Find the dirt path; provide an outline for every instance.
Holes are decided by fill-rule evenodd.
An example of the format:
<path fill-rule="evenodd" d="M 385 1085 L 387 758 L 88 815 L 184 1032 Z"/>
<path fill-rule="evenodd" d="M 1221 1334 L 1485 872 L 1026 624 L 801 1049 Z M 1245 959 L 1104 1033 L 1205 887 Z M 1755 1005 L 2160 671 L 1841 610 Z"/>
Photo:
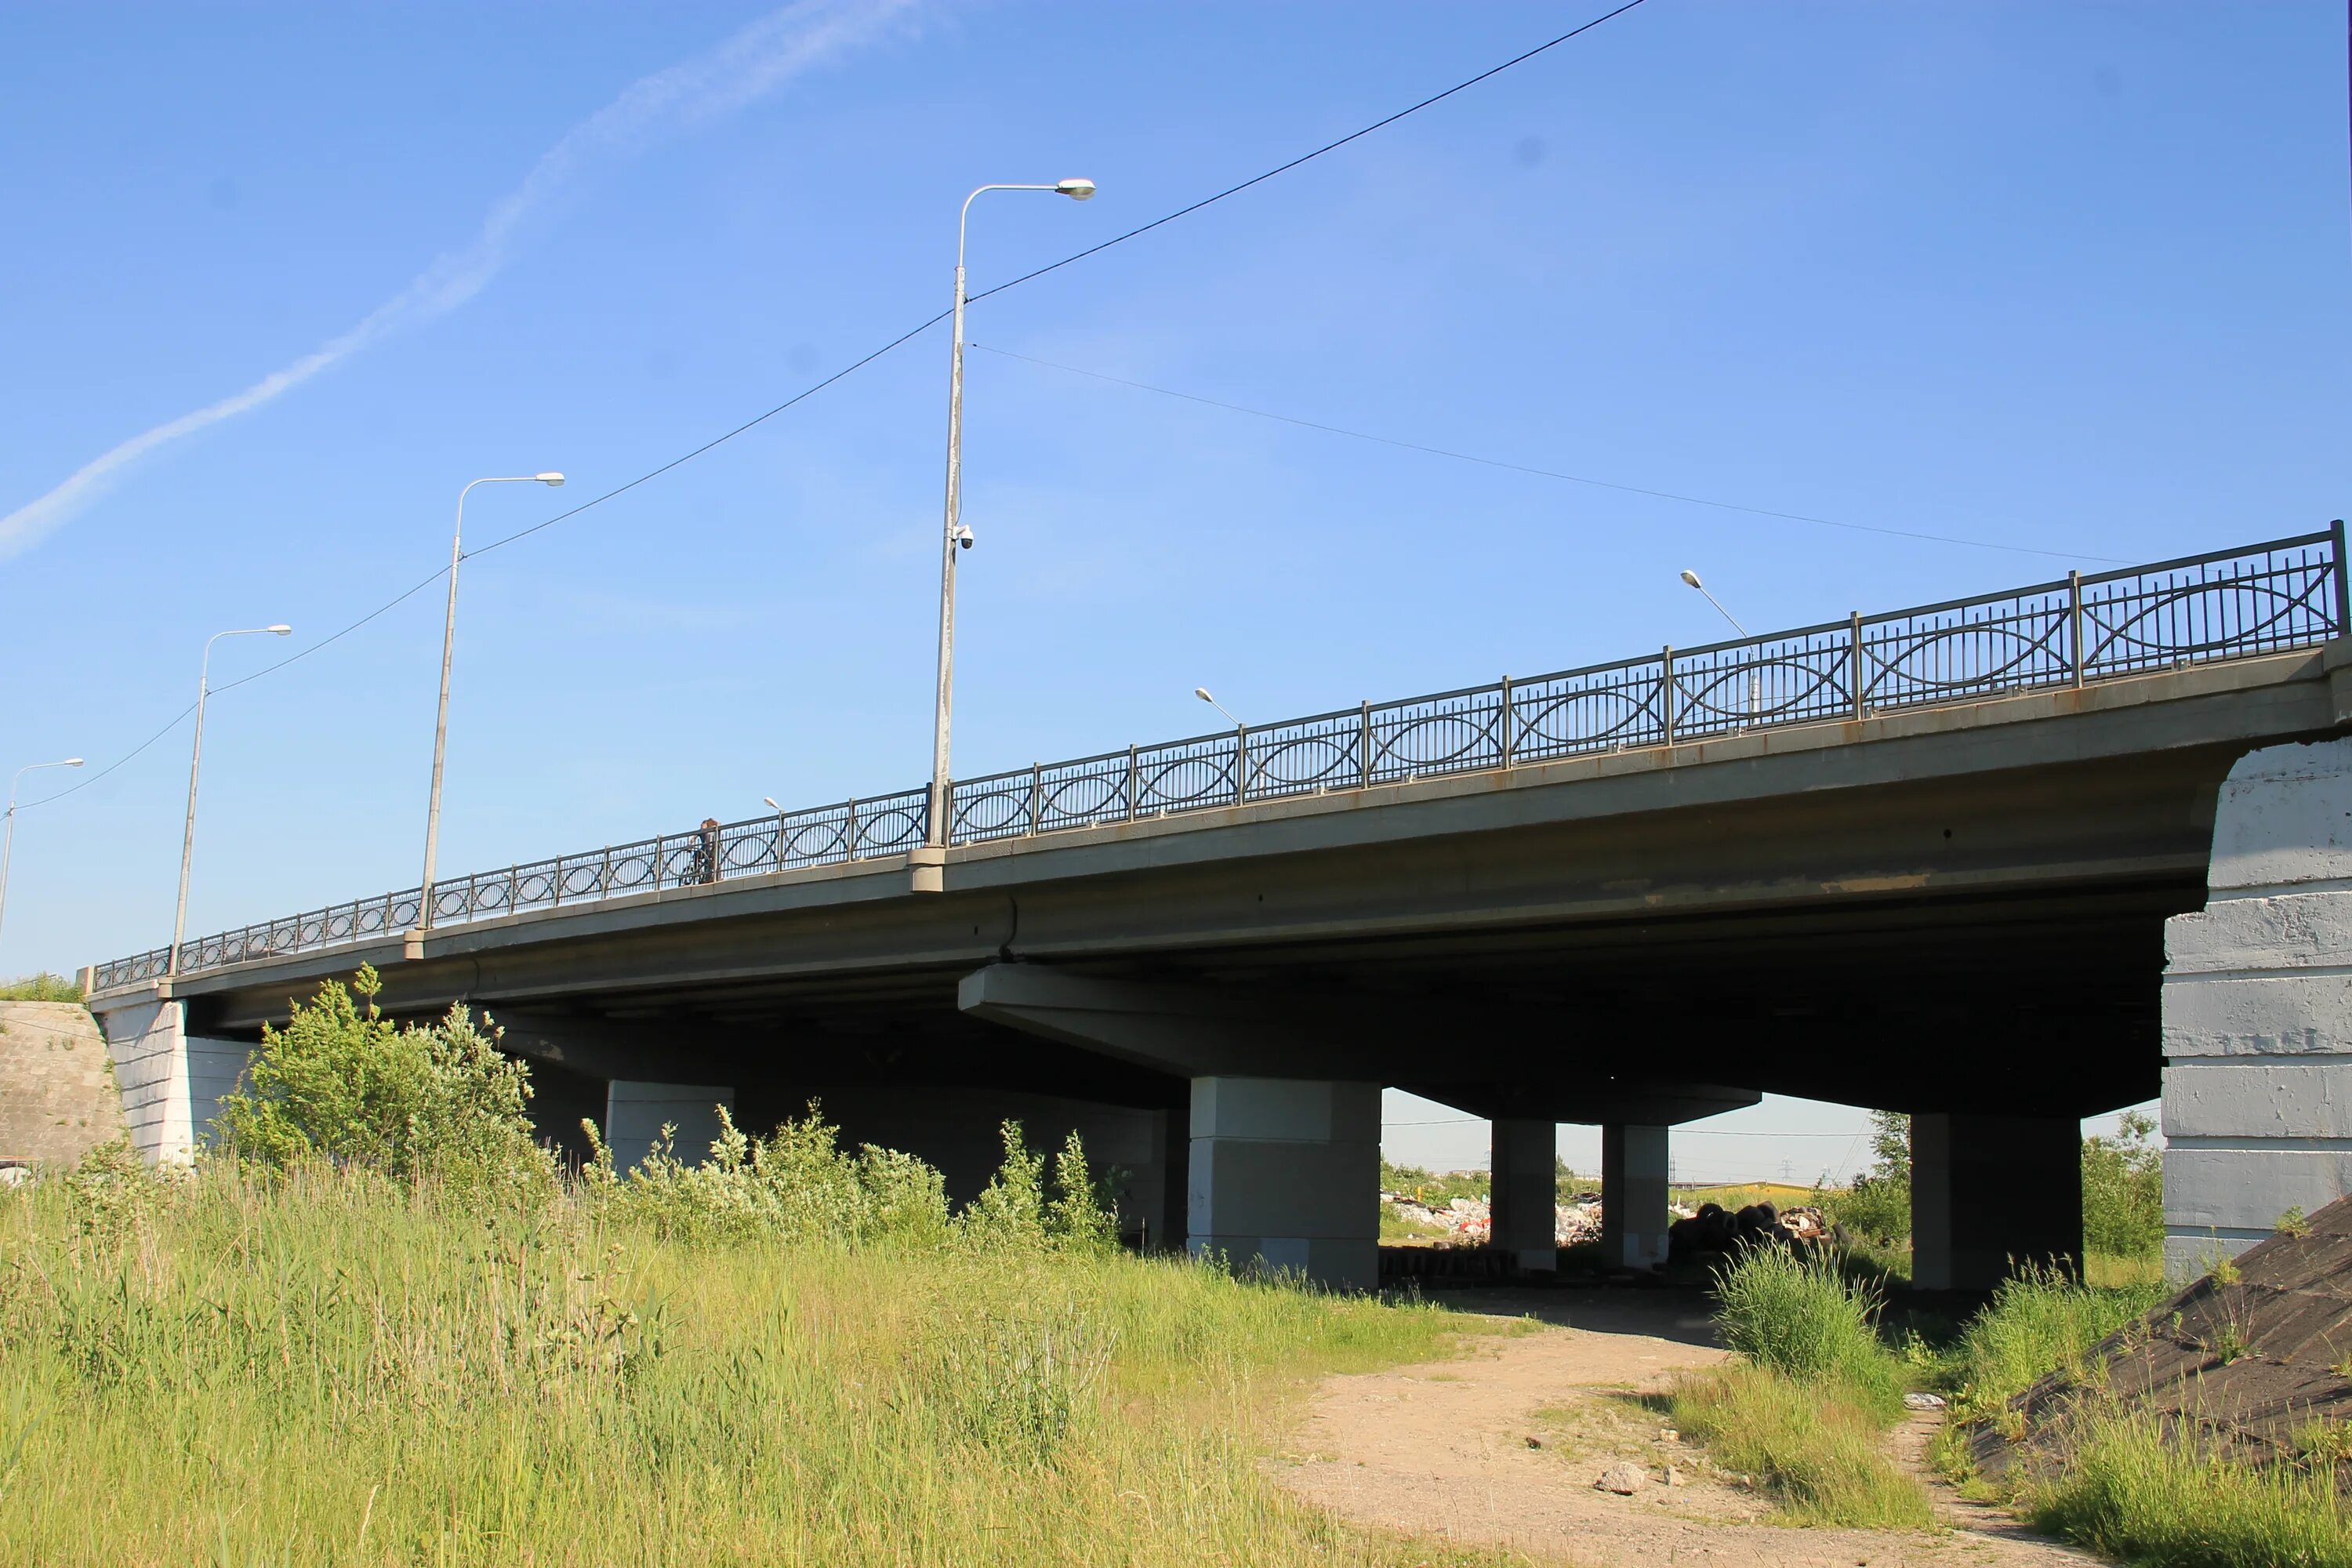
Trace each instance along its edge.
<path fill-rule="evenodd" d="M 1937 1505 L 1953 1528 L 1946 1534 L 1785 1528 L 1766 1522 L 1772 1510 L 1761 1497 L 1707 1468 L 1698 1449 L 1666 1436 L 1663 1419 L 1623 1395 L 1660 1390 L 1674 1372 L 1725 1360 L 1696 1306 L 1661 1296 L 1549 1293 L 1524 1302 L 1478 1301 L 1486 1310 L 1515 1310 L 1536 1304 L 1554 1324 L 1517 1337 L 1477 1338 L 1460 1359 L 1327 1381 L 1274 1470 L 1286 1488 L 1352 1521 L 1471 1543 L 1499 1544 L 1595 1568 L 1678 1563 L 1758 1564 L 1760 1568 L 2033 1567 L 2098 1560 L 2029 1535 L 1995 1510 L 1974 1508 L 1940 1488 Z M 1594 1489 L 1600 1471 L 1621 1459 L 1641 1467 L 1647 1482 L 1630 1497 Z M 1933 1420 L 1906 1426 L 1895 1440 L 1914 1461 L 1933 1430 Z M 1679 1484 L 1662 1484 L 1670 1464 Z"/>

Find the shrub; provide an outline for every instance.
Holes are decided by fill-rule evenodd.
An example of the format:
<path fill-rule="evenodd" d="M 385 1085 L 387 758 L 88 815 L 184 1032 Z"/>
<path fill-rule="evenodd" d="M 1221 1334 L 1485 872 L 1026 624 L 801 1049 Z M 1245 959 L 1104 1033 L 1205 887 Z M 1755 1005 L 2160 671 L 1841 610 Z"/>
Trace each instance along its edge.
<path fill-rule="evenodd" d="M 1718 1315 L 1727 1346 L 1759 1365 L 1808 1384 L 1834 1383 L 1860 1406 L 1884 1423 L 1902 1412 L 1900 1365 L 1880 1341 L 1874 1326 L 1882 1298 L 1874 1285 L 1846 1277 L 1832 1256 L 1823 1252 L 1805 1253 L 1781 1246 L 1750 1246 L 1717 1276 L 1715 1289 L 1720 1304 Z"/>
<path fill-rule="evenodd" d="M 0 984 L 0 1001 L 79 1002 L 85 999 L 79 981 L 45 972 Z"/>
<path fill-rule="evenodd" d="M 462 1186 L 541 1186 L 552 1177 L 551 1158 L 534 1143 L 525 1107 L 531 1094 L 526 1068 L 497 1052 L 495 1028 L 486 1035 L 459 1003 L 437 1025 L 403 1027 L 384 1018 L 375 1002 L 382 983 L 373 966 L 362 966 L 351 988 L 329 979 L 310 1005 L 296 1005 L 284 1030 L 265 1026 L 261 1047 L 234 1092 L 223 1098 L 215 1122 L 222 1149 L 240 1159 L 280 1171 L 312 1158 L 358 1164 L 405 1180 L 427 1175 Z"/>
<path fill-rule="evenodd" d="M 2119 1133 L 2115 1138 L 2095 1135 L 2083 1141 L 2082 1165 L 2084 1244 L 2088 1249 L 2126 1258 L 2144 1258 L 2160 1251 L 2164 1236 L 2161 1155 L 2149 1141 L 2156 1129 L 2155 1120 L 2143 1112 L 2127 1112 L 2122 1117 Z"/>
<path fill-rule="evenodd" d="M 649 1154 L 625 1175 L 614 1174 L 609 1149 L 593 1122 L 583 1122 L 593 1153 L 583 1171 L 583 1192 L 610 1216 L 647 1224 L 660 1236 L 707 1242 L 772 1237 L 793 1243 L 853 1245 L 886 1239 L 932 1246 L 946 1238 L 949 1224 L 943 1182 L 937 1171 L 909 1154 L 867 1147 L 852 1155 L 840 1149 L 836 1133 L 813 1100 L 803 1119 L 785 1121 L 765 1138 L 745 1135 L 724 1107 L 719 1108 L 720 1132 L 703 1163 L 690 1164 L 676 1157 L 673 1127 L 666 1127 Z"/>

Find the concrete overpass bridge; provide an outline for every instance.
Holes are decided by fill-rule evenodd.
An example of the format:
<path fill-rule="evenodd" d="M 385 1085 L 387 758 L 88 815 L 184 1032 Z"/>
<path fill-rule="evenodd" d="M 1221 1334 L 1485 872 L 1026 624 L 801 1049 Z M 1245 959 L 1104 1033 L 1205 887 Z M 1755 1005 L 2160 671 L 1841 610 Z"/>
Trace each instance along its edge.
<path fill-rule="evenodd" d="M 716 1100 L 764 1125 L 819 1097 L 847 1136 L 924 1153 L 963 1192 L 985 1179 L 1001 1116 L 1056 1137 L 1066 1125 L 1133 1175 L 1122 1205 L 1131 1229 L 1364 1284 L 1374 1270 L 1380 1088 L 1392 1084 L 1494 1120 L 1497 1245 L 1549 1258 L 1555 1121 L 1601 1124 L 1609 1251 L 1638 1264 L 1662 1249 L 1669 1128 L 1779 1092 L 1914 1113 L 1916 1273 L 1923 1285 L 1982 1287 L 2012 1258 L 2079 1254 L 2078 1119 L 2156 1095 L 2170 1058 L 2209 1069 L 2167 1131 L 2198 1155 L 2168 1201 L 2180 1243 L 2242 1244 L 2277 1194 L 2344 1184 L 2328 1117 L 2345 978 L 2303 987 L 2304 1028 L 2175 1023 L 2166 972 L 2167 922 L 2205 909 L 2217 837 L 2272 847 L 2246 900 L 2352 898 L 2352 868 L 2326 858 L 2352 819 L 2352 762 L 2311 763 L 2352 714 L 2343 525 L 2329 532 L 1710 647 L 958 781 L 944 848 L 929 847 L 919 789 L 536 861 L 268 922 L 96 966 L 86 975 L 144 1148 L 168 1157 L 195 1137 L 261 1029 L 323 979 L 375 963 L 395 1015 L 435 1015 L 460 998 L 490 1010 L 533 1066 L 550 1134 L 597 1115 L 625 1152 L 673 1119 L 686 1145 Z M 2285 965 L 2352 960 L 2256 931 L 2213 970 L 2199 1006 Z M 2278 1080 L 2284 1049 L 2322 1078 Z"/>

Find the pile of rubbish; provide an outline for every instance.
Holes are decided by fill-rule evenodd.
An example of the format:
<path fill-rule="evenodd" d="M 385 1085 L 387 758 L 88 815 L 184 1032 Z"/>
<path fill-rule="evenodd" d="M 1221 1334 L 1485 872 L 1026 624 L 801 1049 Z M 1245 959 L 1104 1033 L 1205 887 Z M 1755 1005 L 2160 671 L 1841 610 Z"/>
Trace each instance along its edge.
<path fill-rule="evenodd" d="M 1445 1245 L 1474 1246 L 1486 1244 L 1492 1234 L 1492 1205 L 1487 1198 L 1454 1196 L 1442 1208 L 1408 1193 L 1382 1192 L 1381 1202 L 1405 1221 L 1441 1229 Z M 1601 1206 L 1599 1194 L 1585 1193 L 1555 1206 L 1554 1240 L 1560 1247 L 1600 1239 L 1601 1228 Z"/>
<path fill-rule="evenodd" d="M 1729 1255 L 1744 1246 L 1761 1244 L 1809 1246 L 1831 1239 L 1831 1227 L 1819 1207 L 1801 1206 L 1780 1210 L 1768 1201 L 1729 1211 L 1713 1203 L 1703 1204 L 1696 1211 L 1675 1219 L 1668 1227 L 1668 1267 L 1700 1262 L 1711 1257 Z"/>

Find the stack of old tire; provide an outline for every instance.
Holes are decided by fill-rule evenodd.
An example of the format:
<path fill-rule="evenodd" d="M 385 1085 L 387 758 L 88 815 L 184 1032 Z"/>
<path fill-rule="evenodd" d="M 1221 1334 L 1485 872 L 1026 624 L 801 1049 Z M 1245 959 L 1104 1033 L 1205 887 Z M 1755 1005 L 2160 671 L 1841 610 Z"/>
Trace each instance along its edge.
<path fill-rule="evenodd" d="M 1712 1202 L 1702 1205 L 1695 1215 L 1675 1220 L 1668 1228 L 1667 1268 L 1671 1272 L 1703 1270 L 1748 1247 L 1763 1245 L 1806 1246 L 1822 1232 L 1817 1211 L 1802 1211 L 1805 1223 L 1790 1225 L 1768 1200 L 1730 1212 Z"/>

